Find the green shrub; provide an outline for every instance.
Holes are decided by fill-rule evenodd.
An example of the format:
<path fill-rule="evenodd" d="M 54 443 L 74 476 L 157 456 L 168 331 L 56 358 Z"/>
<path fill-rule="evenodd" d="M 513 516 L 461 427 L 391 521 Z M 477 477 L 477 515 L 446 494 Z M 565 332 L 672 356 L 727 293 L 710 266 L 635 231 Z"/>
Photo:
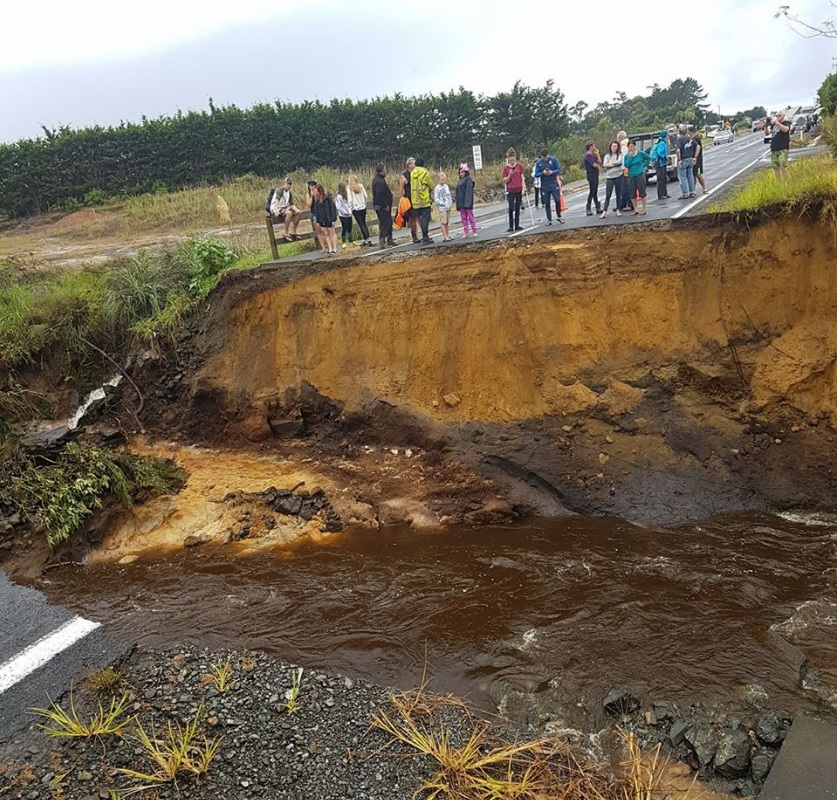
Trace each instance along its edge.
<path fill-rule="evenodd" d="M 151 457 L 125 453 L 118 453 L 73 443 L 68 445 L 56 462 L 47 466 L 37 466 L 30 457 L 18 454 L 16 459 L 6 458 L 3 468 L 0 502 L 15 508 L 31 519 L 38 519 L 45 531 L 49 545 L 52 549 L 78 531 L 108 495 L 112 495 L 125 507 L 132 507 L 132 492 L 142 489 L 161 494 L 181 486 L 184 473 L 172 463 Z"/>
<path fill-rule="evenodd" d="M 87 192 L 84 197 L 84 205 L 87 207 L 101 206 L 106 202 L 107 198 L 105 192 L 98 188 L 94 188 Z"/>
<path fill-rule="evenodd" d="M 212 237 L 199 237 L 182 243 L 175 248 L 170 257 L 170 262 L 186 270 L 189 276 L 189 291 L 194 297 L 204 298 L 214 286 L 219 275 L 235 263 L 236 257 L 232 249 L 222 240 Z"/>
<path fill-rule="evenodd" d="M 105 319 L 115 331 L 128 331 L 140 320 L 158 315 L 164 306 L 166 297 L 169 291 L 176 286 L 177 276 L 164 269 L 160 259 L 143 250 L 134 257 L 123 262 L 106 276 L 103 300 L 103 311 Z"/>

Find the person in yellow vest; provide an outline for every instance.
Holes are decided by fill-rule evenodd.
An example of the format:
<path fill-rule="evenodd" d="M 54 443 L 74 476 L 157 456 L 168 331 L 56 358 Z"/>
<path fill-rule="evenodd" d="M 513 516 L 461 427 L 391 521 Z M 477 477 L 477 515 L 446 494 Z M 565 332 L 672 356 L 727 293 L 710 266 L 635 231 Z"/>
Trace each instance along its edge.
<path fill-rule="evenodd" d="M 424 159 L 417 157 L 414 168 L 410 174 L 411 192 L 411 199 L 412 205 L 418 215 L 422 235 L 421 244 L 430 244 L 434 241 L 429 236 L 429 228 L 431 213 L 431 206 L 434 184 L 429 172 L 426 167 Z"/>

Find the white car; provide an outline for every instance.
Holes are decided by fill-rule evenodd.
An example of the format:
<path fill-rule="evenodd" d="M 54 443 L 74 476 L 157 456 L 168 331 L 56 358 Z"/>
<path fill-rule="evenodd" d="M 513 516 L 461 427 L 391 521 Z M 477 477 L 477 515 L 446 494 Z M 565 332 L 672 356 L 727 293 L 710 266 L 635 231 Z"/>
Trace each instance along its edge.
<path fill-rule="evenodd" d="M 731 128 L 723 128 L 725 129 L 720 129 L 713 134 L 713 145 L 733 142 L 734 138 L 734 134 Z"/>

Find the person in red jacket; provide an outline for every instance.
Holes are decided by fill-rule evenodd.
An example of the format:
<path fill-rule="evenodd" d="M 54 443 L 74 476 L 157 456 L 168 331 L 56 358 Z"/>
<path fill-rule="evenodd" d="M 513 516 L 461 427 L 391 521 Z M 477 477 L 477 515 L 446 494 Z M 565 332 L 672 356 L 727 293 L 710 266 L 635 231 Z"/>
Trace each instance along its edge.
<path fill-rule="evenodd" d="M 520 212 L 525 183 L 523 166 L 516 159 L 516 152 L 512 147 L 507 152 L 507 164 L 503 167 L 502 176 L 507 193 L 508 213 L 509 222 L 507 232 L 520 231 Z"/>

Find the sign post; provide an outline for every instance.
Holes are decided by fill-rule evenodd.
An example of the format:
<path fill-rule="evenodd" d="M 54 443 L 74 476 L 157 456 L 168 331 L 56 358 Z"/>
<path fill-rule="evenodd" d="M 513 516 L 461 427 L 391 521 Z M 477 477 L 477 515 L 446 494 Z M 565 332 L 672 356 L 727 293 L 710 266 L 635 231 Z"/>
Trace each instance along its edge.
<path fill-rule="evenodd" d="M 472 149 L 473 155 L 473 162 L 475 170 L 482 170 L 482 158 L 481 145 L 473 145 Z"/>

